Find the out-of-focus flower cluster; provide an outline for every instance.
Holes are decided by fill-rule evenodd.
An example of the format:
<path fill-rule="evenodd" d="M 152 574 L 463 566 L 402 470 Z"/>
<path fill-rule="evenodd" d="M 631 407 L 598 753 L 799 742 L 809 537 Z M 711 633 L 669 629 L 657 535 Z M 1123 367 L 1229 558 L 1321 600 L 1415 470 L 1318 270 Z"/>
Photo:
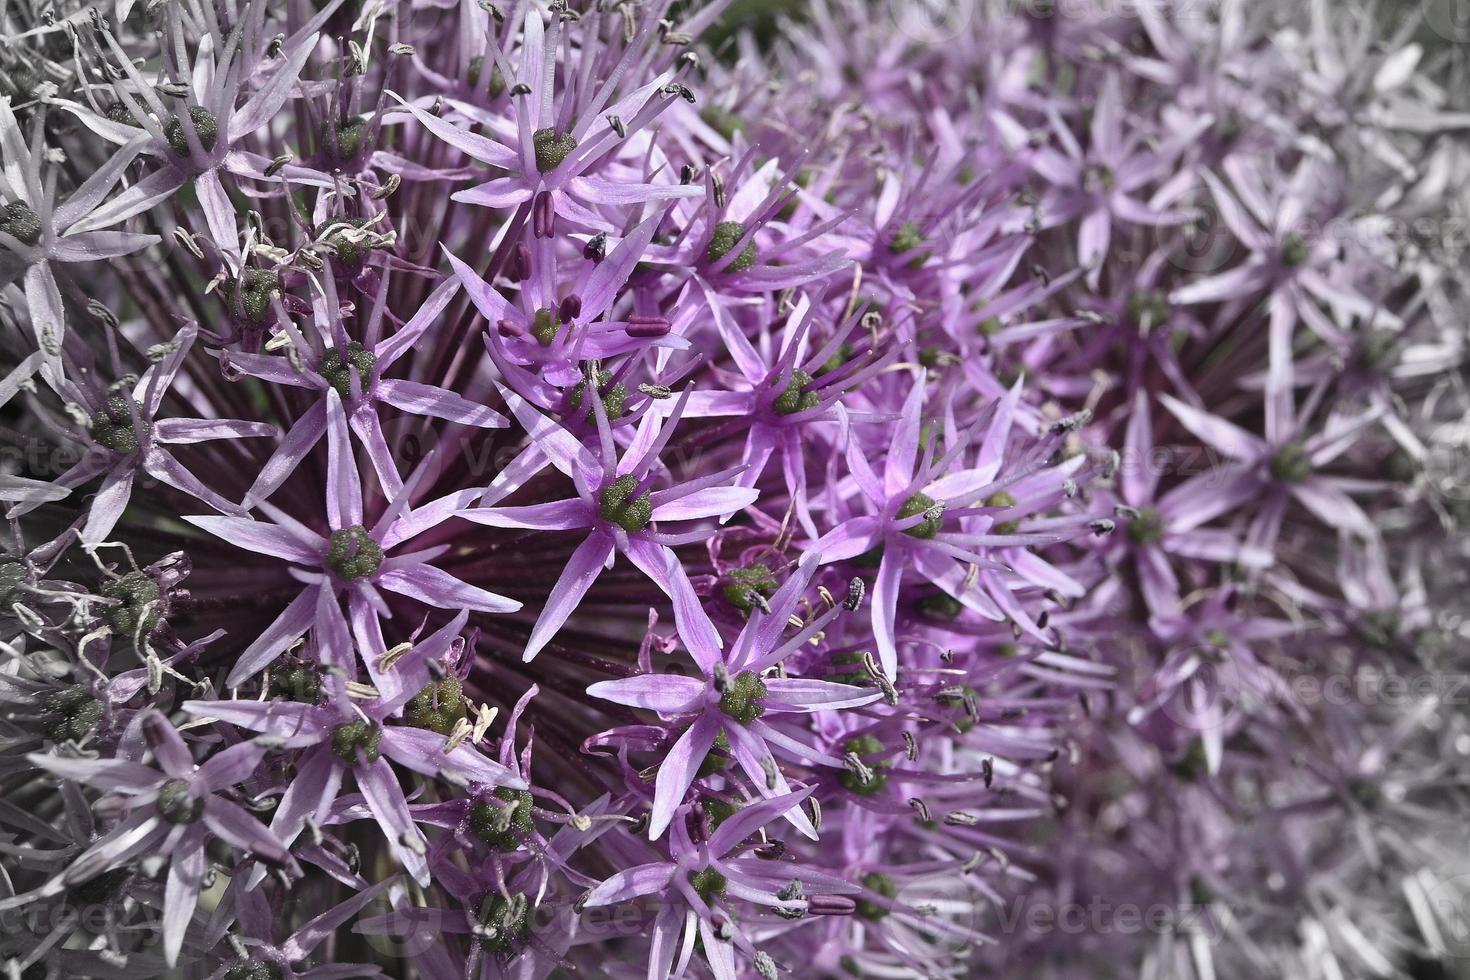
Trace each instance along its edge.
<path fill-rule="evenodd" d="M 1455 670 L 1465 638 L 1462 521 L 1470 517 L 1464 360 L 1465 76 L 1454 51 L 1332 1 L 1060 5 L 819 0 L 763 47 L 747 32 L 704 44 L 727 4 L 654 0 L 13 3 L 0 12 L 0 497 L 7 520 L 0 549 L 0 959 L 7 977 L 546 977 L 961 977 L 1370 977 L 1466 953 L 1462 797 L 1470 731 Z"/>

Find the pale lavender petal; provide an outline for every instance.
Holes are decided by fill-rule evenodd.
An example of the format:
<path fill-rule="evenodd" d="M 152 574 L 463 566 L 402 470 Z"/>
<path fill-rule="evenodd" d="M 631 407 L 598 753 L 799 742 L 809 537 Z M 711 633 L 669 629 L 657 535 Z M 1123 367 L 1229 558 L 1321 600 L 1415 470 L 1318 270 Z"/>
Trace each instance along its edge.
<path fill-rule="evenodd" d="M 468 584 L 448 573 L 427 564 L 418 564 L 393 569 L 378 576 L 375 583 L 379 586 L 441 609 L 458 609 L 462 608 L 491 613 L 508 613 L 520 610 L 522 603 Z"/>
<path fill-rule="evenodd" d="M 704 711 L 673 745 L 660 763 L 655 784 L 655 794 L 650 815 L 649 840 L 657 840 L 669 825 L 693 782 L 721 727 L 714 713 Z"/>
<path fill-rule="evenodd" d="M 134 479 L 134 470 L 129 464 L 108 471 L 93 501 L 81 533 L 81 541 L 87 545 L 96 545 L 104 541 L 112 531 L 130 500 Z"/>
<path fill-rule="evenodd" d="M 635 537 L 629 540 L 627 557 L 669 597 L 674 609 L 676 627 L 688 650 L 702 668 L 710 669 L 724 642 L 694 591 L 681 562 L 672 550 Z"/>
<path fill-rule="evenodd" d="M 318 587 L 305 588 L 237 659 L 226 680 L 227 687 L 237 687 L 271 663 L 310 628 L 315 617 Z"/>
<path fill-rule="evenodd" d="M 468 400 L 443 388 L 400 379 L 383 379 L 377 383 L 376 391 L 380 399 L 409 413 L 443 419 L 453 422 L 485 428 L 503 428 L 509 424 L 505 417 L 485 406 Z"/>
<path fill-rule="evenodd" d="M 373 762 L 357 765 L 353 770 L 357 783 L 381 829 L 388 848 L 412 877 L 422 885 L 427 886 L 430 879 L 426 856 L 428 844 L 422 832 L 414 822 L 394 772 L 384 759 L 380 758 Z"/>
<path fill-rule="evenodd" d="M 635 898 L 660 892 L 666 888 L 673 876 L 675 865 L 667 862 L 655 862 L 631 867 L 618 872 L 602 882 L 587 895 L 582 904 L 586 907 L 597 907 L 614 904 Z"/>
<path fill-rule="evenodd" d="M 684 676 L 659 674 L 661 675 L 644 675 L 595 683 L 587 688 L 587 695 L 625 705 L 653 710 L 666 715 L 674 715 L 690 710 L 706 692 L 706 683 L 698 679 Z"/>
<path fill-rule="evenodd" d="M 341 400 L 335 389 L 329 389 L 327 397 L 326 426 L 328 450 L 326 502 L 328 519 L 333 529 L 342 529 L 363 524 L 361 479 L 351 445 L 350 434 Z"/>
<path fill-rule="evenodd" d="M 171 966 L 176 965 L 186 931 L 195 913 L 206 863 L 203 847 L 203 830 L 192 826 L 185 832 L 179 846 L 174 851 L 165 888 L 162 930 L 165 961 Z"/>
<path fill-rule="evenodd" d="M 551 592 L 527 642 L 523 655 L 523 661 L 531 661 L 557 632 L 584 597 L 604 568 L 615 547 L 612 537 L 606 533 L 594 532 L 580 545 L 569 559 Z"/>
<path fill-rule="evenodd" d="M 186 444 L 218 439 L 280 436 L 280 430 L 273 425 L 266 423 L 224 419 L 193 419 L 171 418 L 156 421 L 154 425 L 154 436 L 158 441 L 171 444 Z"/>
<path fill-rule="evenodd" d="M 299 532 L 271 523 L 230 516 L 186 516 L 182 519 L 226 542 L 249 551 L 304 565 L 320 566 L 327 541 L 319 538 L 315 541 L 303 539 Z"/>

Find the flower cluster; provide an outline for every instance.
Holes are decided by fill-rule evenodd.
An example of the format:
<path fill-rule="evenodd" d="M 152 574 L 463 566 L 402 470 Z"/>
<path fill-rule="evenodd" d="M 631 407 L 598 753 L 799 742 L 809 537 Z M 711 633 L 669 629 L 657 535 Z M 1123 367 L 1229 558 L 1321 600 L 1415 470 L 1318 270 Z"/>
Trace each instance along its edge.
<path fill-rule="evenodd" d="M 1460 783 L 1470 732 L 1453 680 L 1464 584 L 1448 580 L 1466 507 L 1463 270 L 1452 196 L 1470 175 L 1463 86 L 1434 40 L 1331 3 L 926 4 L 903 0 L 813 0 L 768 43 L 718 30 L 729 2 L 565 0 L 67 3 L 0 11 L 0 501 L 7 523 L 0 546 L 0 961 L 7 977 L 414 978 L 591 977 L 1079 977 L 1388 976 L 1454 953 Z"/>

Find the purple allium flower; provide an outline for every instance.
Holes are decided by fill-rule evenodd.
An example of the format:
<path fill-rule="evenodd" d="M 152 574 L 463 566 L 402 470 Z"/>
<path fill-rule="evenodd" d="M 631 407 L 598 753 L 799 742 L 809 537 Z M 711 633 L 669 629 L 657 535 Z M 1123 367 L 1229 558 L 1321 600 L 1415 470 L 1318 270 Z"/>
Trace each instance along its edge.
<path fill-rule="evenodd" d="M 1465 929 L 1462 770 L 1470 729 L 1455 705 L 1465 637 L 1470 403 L 1464 385 L 1466 85 L 1439 13 L 1351 3 L 1052 5 L 811 0 L 750 23 L 741 0 L 346 4 L 11 4 L 0 17 L 0 770 L 0 973 L 11 980 L 183 976 L 223 980 L 613 977 L 1421 977 L 1452 972 Z"/>

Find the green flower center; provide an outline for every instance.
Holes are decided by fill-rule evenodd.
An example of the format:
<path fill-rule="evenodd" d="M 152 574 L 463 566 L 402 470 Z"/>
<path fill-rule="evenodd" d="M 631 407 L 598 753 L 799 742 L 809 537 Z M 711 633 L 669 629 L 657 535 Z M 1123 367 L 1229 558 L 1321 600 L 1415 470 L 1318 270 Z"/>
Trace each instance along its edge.
<path fill-rule="evenodd" d="M 903 223 L 890 242 L 890 250 L 897 255 L 902 255 L 923 245 L 926 240 L 918 223 L 912 220 L 908 220 Z"/>
<path fill-rule="evenodd" d="M 877 872 L 869 872 L 862 877 L 861 882 L 865 889 L 887 900 L 893 900 L 897 894 L 897 885 L 890 876 Z M 877 922 L 889 915 L 889 908 L 865 896 L 856 900 L 856 914 L 865 920 Z"/>
<path fill-rule="evenodd" d="M 732 761 L 729 754 L 731 748 L 727 734 L 723 728 L 717 732 L 711 749 L 702 761 L 697 771 L 697 778 L 703 778 L 712 775 L 725 769 Z"/>
<path fill-rule="evenodd" d="M 719 702 L 720 711 L 743 725 L 747 725 L 764 714 L 765 709 L 760 702 L 768 696 L 768 689 L 758 675 L 751 671 L 744 671 L 728 682 Z"/>
<path fill-rule="evenodd" d="M 996 508 L 1009 508 L 1015 506 L 1016 500 L 1012 495 L 1004 491 L 1000 491 L 990 496 L 985 502 L 984 506 Z M 1015 534 L 1019 527 L 1019 520 L 996 521 L 991 530 L 995 534 Z"/>
<path fill-rule="evenodd" d="M 715 105 L 708 105 L 701 111 L 700 116 L 703 121 L 727 140 L 732 140 L 737 132 L 745 131 L 746 123 L 744 119 L 726 107 Z"/>
<path fill-rule="evenodd" d="M 9 612 L 11 607 L 18 598 L 17 593 L 27 580 L 27 571 L 25 565 L 18 561 L 11 561 L 0 558 L 0 609 Z"/>
<path fill-rule="evenodd" d="M 779 584 L 769 567 L 764 564 L 756 564 L 732 570 L 727 574 L 727 580 L 722 589 L 724 598 L 743 613 L 748 614 L 758 605 L 756 601 L 757 597 L 770 597 L 778 590 Z"/>
<path fill-rule="evenodd" d="M 105 704 L 92 695 L 91 691 L 84 685 L 77 685 L 47 694 L 41 705 L 46 715 L 45 732 L 54 741 L 80 741 L 94 730 L 104 713 Z"/>
<path fill-rule="evenodd" d="M 1164 531 L 1163 519 L 1155 508 L 1145 508 L 1140 511 L 1138 516 L 1129 522 L 1127 532 L 1130 539 L 1135 545 L 1150 545 L 1158 543 L 1162 538 Z"/>
<path fill-rule="evenodd" d="M 506 89 L 504 76 L 498 64 L 493 64 L 488 86 L 488 92 L 491 97 L 497 97 L 503 94 Z M 475 56 L 470 61 L 468 71 L 468 80 L 471 86 L 478 88 L 482 75 L 485 60 L 483 56 Z"/>
<path fill-rule="evenodd" d="M 533 135 L 532 140 L 538 170 L 542 173 L 547 173 L 555 169 L 577 148 L 578 143 L 575 137 L 569 133 L 559 133 L 550 127 L 536 131 Z"/>
<path fill-rule="evenodd" d="M 321 675 L 307 666 L 294 666 L 271 672 L 269 693 L 271 697 L 309 704 L 319 703 L 322 691 Z"/>
<path fill-rule="evenodd" d="M 383 550 L 362 525 L 355 525 L 344 529 L 333 531 L 330 536 L 325 562 L 337 577 L 345 581 L 354 581 L 366 578 L 376 573 L 384 558 Z"/>
<path fill-rule="evenodd" d="M 233 966 L 223 975 L 222 980 L 282 980 L 283 974 L 277 965 L 263 961 L 251 959 L 240 962 Z"/>
<path fill-rule="evenodd" d="M 482 947 L 492 952 L 506 954 L 514 952 L 529 934 L 531 925 L 529 904 L 523 895 L 517 895 L 509 899 L 497 893 L 490 893 L 481 898 L 476 919 L 486 931 L 479 936 Z"/>
<path fill-rule="evenodd" d="M 561 323 L 555 311 L 545 307 L 537 310 L 534 315 L 531 330 L 532 335 L 542 347 L 548 347 L 554 342 L 561 328 Z"/>
<path fill-rule="evenodd" d="M 740 806 L 732 802 L 715 798 L 707 798 L 701 801 L 701 808 L 706 816 L 711 829 L 716 829 L 724 822 L 740 811 Z"/>
<path fill-rule="evenodd" d="M 359 719 L 336 726 L 331 734 L 331 750 L 348 765 L 355 766 L 361 761 L 369 764 L 377 762 L 380 757 L 381 726 L 364 719 Z"/>
<path fill-rule="evenodd" d="M 625 413 L 628 388 L 621 382 L 610 384 L 612 377 L 611 371 L 601 370 L 597 372 L 596 389 L 601 399 L 606 417 L 611 421 L 620 418 Z M 584 381 L 577 384 L 570 394 L 568 402 L 570 410 L 574 412 L 581 409 L 588 383 Z"/>
<path fill-rule="evenodd" d="M 890 767 L 890 763 L 885 760 L 869 763 L 867 759 L 884 753 L 885 749 L 882 743 L 873 734 L 864 734 L 847 740 L 842 746 L 844 755 L 852 753 L 865 763 L 869 769 L 868 778 L 864 778 L 861 774 L 850 769 L 844 769 L 839 777 L 841 784 L 850 791 L 858 795 L 869 796 L 880 793 L 886 786 L 888 776 L 884 770 Z"/>
<path fill-rule="evenodd" d="M 138 127 L 138 121 L 126 104 L 119 99 L 108 104 L 104 110 L 104 114 L 107 119 L 115 123 L 132 127 Z"/>
<path fill-rule="evenodd" d="M 404 718 L 409 724 L 446 736 L 450 735 L 460 721 L 466 719 L 467 711 L 459 678 L 447 677 L 439 681 L 431 682 L 409 700 L 405 708 Z"/>
<path fill-rule="evenodd" d="M 519 846 L 521 838 L 534 832 L 532 793 L 527 790 L 517 790 L 502 787 L 494 791 L 493 796 L 509 805 L 501 806 L 482 800 L 472 804 L 469 815 L 469 829 L 472 834 L 491 848 L 502 851 L 513 851 Z"/>
<path fill-rule="evenodd" d="M 376 363 L 376 355 L 357 341 L 349 341 L 344 354 L 342 349 L 334 347 L 325 352 L 318 372 L 345 402 L 352 398 L 352 378 L 355 371 L 358 378 L 359 390 L 365 390 Z"/>
<path fill-rule="evenodd" d="M 92 415 L 92 434 L 97 443 L 120 454 L 129 454 L 137 451 L 140 446 L 138 433 L 135 429 L 130 404 L 138 409 L 138 426 L 145 438 L 152 433 L 152 423 L 147 418 L 141 405 L 134 403 L 125 395 L 115 394 L 108 398 L 103 409 Z"/>
<path fill-rule="evenodd" d="M 1389 329 L 1375 329 L 1363 340 L 1360 357 L 1363 364 L 1369 368 L 1377 368 L 1386 367 L 1394 358 L 1398 333 Z"/>
<path fill-rule="evenodd" d="M 943 591 L 923 597 L 918 601 L 917 606 L 920 612 L 933 618 L 948 620 L 955 620 L 963 611 L 964 607 L 961 602 Z"/>
<path fill-rule="evenodd" d="M 688 879 L 691 886 L 707 905 L 724 898 L 727 890 L 728 882 L 725 876 L 713 868 L 707 868 L 691 872 Z"/>
<path fill-rule="evenodd" d="M 925 540 L 934 538 L 941 529 L 943 507 L 925 493 L 917 493 L 904 502 L 896 516 L 899 521 L 921 515 L 925 515 L 923 520 L 904 531 L 911 536 Z"/>
<path fill-rule="evenodd" d="M 0 211 L 0 230 L 12 236 L 27 246 L 34 246 L 39 240 L 43 230 L 39 218 L 30 206 L 20 200 L 6 205 Z"/>
<path fill-rule="evenodd" d="M 707 262 L 713 264 L 720 262 L 733 250 L 745 233 L 745 227 L 741 222 L 728 221 L 717 224 L 713 232 L 706 256 Z M 741 251 L 738 256 L 725 267 L 726 273 L 737 273 L 747 271 L 755 265 L 759 255 L 752 239 Z"/>
<path fill-rule="evenodd" d="M 132 875 L 132 871 L 126 867 L 105 872 L 71 889 L 70 894 L 81 903 L 91 906 L 104 904 L 118 896 L 122 887 Z M 28 972 L 21 975 L 23 980 L 28 980 Z"/>
<path fill-rule="evenodd" d="M 346 121 L 337 123 L 334 141 L 329 132 L 323 134 L 329 157 L 340 162 L 350 161 L 358 155 L 368 128 L 366 120 L 356 117 Z"/>
<path fill-rule="evenodd" d="M 251 268 L 245 270 L 235 292 L 234 312 L 236 316 L 254 324 L 261 324 L 267 319 L 271 311 L 271 296 L 282 288 L 279 273 L 273 270 Z"/>
<path fill-rule="evenodd" d="M 177 825 L 193 823 L 202 815 L 203 802 L 192 795 L 188 782 L 182 779 L 171 779 L 164 783 L 159 791 L 156 803 L 157 812 L 164 821 Z"/>
<path fill-rule="evenodd" d="M 651 521 L 652 507 L 650 494 L 646 492 L 638 496 L 633 496 L 638 484 L 636 478 L 629 474 L 616 479 L 601 491 L 599 513 L 603 519 L 622 528 L 629 533 L 636 533 L 646 528 Z"/>
<path fill-rule="evenodd" d="M 190 106 L 187 111 L 200 146 L 207 152 L 213 150 L 217 142 L 218 128 L 216 117 L 202 106 Z M 189 155 L 191 148 L 181 120 L 175 115 L 165 127 L 165 136 L 172 149 L 181 156 Z"/>
<path fill-rule="evenodd" d="M 813 383 L 813 377 L 803 370 L 794 370 L 788 385 L 773 399 L 772 408 L 776 414 L 786 416 L 817 408 L 821 402 L 820 396 L 815 392 L 807 390 Z"/>
<path fill-rule="evenodd" d="M 1289 234 L 1281 244 L 1281 261 L 1288 268 L 1298 268 L 1305 264 L 1310 256 L 1310 249 L 1302 238 L 1294 234 Z"/>
<path fill-rule="evenodd" d="M 1290 483 L 1299 483 L 1309 478 L 1313 472 L 1310 456 L 1305 446 L 1300 442 L 1293 442 L 1282 446 L 1271 459 L 1269 466 L 1272 476 L 1280 481 Z"/>
<path fill-rule="evenodd" d="M 1171 316 L 1172 309 L 1165 293 L 1153 290 L 1140 290 L 1132 294 L 1128 301 L 1127 314 L 1130 322 L 1138 327 L 1147 324 L 1151 328 L 1162 324 Z"/>
<path fill-rule="evenodd" d="M 162 610 L 162 591 L 155 581 L 142 572 L 132 572 L 119 578 L 106 582 L 101 590 L 103 597 L 118 601 L 107 612 L 109 624 L 116 633 L 131 637 L 140 631 L 146 635 L 152 633 L 160 621 Z"/>

